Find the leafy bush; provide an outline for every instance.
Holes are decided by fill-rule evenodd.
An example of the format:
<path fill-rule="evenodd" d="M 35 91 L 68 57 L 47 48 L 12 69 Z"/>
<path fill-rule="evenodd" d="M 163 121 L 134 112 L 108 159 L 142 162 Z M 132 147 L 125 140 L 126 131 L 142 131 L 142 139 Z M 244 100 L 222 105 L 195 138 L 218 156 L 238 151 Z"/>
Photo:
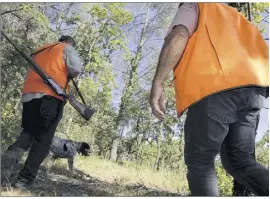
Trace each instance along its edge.
<path fill-rule="evenodd" d="M 216 168 L 218 179 L 218 183 L 220 196 L 232 196 L 233 180 L 233 178 L 228 174 L 227 173 L 223 167 L 220 164 L 216 166 Z"/>

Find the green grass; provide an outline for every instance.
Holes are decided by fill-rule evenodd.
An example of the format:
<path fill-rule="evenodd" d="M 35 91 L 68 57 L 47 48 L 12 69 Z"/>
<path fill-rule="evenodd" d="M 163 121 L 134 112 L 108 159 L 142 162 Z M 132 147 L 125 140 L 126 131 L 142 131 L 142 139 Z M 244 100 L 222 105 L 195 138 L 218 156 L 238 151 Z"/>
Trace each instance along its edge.
<path fill-rule="evenodd" d="M 180 193 L 187 192 L 187 183 L 185 174 L 183 173 L 168 171 L 154 171 L 151 169 L 146 167 L 140 166 L 135 163 L 128 163 L 121 165 L 115 163 L 107 160 L 103 160 L 97 157 L 91 157 L 89 158 L 78 158 L 75 162 L 75 167 L 80 168 L 80 170 L 102 181 L 111 182 L 117 182 L 125 185 L 134 184 L 140 184 L 150 188 L 156 189 L 169 192 L 176 193 Z"/>
<path fill-rule="evenodd" d="M 127 162 L 120 165 L 116 163 L 93 156 L 89 157 L 76 156 L 74 167 L 81 172 L 74 177 L 67 169 L 67 159 L 60 159 L 56 161 L 49 178 L 41 172 L 42 177 L 39 179 L 46 179 L 38 182 L 40 186 L 38 189 L 26 192 L 10 188 L 1 192 L 1 196 L 62 196 L 66 194 L 65 196 L 82 196 L 86 195 L 91 196 L 159 196 L 182 195 L 187 195 L 188 193 L 186 177 L 185 172 L 161 171 L 154 171 L 151 169 L 144 166 L 140 166 L 135 163 L 129 163 Z M 58 183 L 57 185 L 51 178 L 56 178 Z M 72 182 L 72 183 L 65 185 L 66 182 Z"/>

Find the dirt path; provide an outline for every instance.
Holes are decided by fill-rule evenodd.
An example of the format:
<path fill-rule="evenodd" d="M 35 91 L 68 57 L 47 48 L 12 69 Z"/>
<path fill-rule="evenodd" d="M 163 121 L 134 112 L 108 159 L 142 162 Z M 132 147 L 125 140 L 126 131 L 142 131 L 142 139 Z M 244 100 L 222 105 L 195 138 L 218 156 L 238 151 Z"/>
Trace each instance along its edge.
<path fill-rule="evenodd" d="M 39 174 L 35 184 L 29 191 L 23 193 L 24 196 L 28 195 L 31 196 L 183 196 L 183 195 L 156 190 L 151 189 L 139 184 L 125 185 L 121 184 L 117 182 L 111 183 L 101 181 L 90 176 L 78 170 L 75 174 L 70 173 L 69 171 L 62 168 L 53 168 L 50 174 L 46 174 L 44 167 L 42 167 L 39 172 Z M 6 188 L 2 188 L 1 196 L 15 196 L 14 192 L 17 191 L 14 189 Z"/>

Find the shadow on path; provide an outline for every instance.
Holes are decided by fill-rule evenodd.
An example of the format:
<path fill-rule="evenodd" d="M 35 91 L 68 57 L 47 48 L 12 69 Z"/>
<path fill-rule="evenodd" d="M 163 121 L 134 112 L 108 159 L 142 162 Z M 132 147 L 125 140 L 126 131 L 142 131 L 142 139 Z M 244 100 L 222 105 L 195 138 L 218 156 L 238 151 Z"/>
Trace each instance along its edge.
<path fill-rule="evenodd" d="M 184 196 L 184 195 L 157 190 L 152 189 L 140 184 L 126 185 L 121 184 L 116 182 L 112 183 L 101 181 L 83 172 L 78 170 L 74 173 L 72 173 L 65 168 L 54 166 L 51 170 L 49 174 L 47 174 L 44 166 L 41 166 L 37 179 L 33 187 L 28 190 L 35 196 Z M 18 174 L 19 167 L 16 169 Z M 22 167 L 22 165 L 19 166 Z"/>

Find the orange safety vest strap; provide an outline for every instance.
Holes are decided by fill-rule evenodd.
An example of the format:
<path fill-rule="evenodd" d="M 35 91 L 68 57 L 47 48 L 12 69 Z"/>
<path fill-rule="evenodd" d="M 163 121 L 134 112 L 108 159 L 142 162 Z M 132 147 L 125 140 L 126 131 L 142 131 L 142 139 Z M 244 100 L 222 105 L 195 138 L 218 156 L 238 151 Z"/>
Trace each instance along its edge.
<path fill-rule="evenodd" d="M 41 49 L 36 51 L 31 54 L 31 56 L 35 55 L 45 50 L 53 47 L 59 44 L 60 43 L 55 43 L 57 44 L 53 44 L 49 46 L 44 46 L 46 47 L 42 48 Z"/>

